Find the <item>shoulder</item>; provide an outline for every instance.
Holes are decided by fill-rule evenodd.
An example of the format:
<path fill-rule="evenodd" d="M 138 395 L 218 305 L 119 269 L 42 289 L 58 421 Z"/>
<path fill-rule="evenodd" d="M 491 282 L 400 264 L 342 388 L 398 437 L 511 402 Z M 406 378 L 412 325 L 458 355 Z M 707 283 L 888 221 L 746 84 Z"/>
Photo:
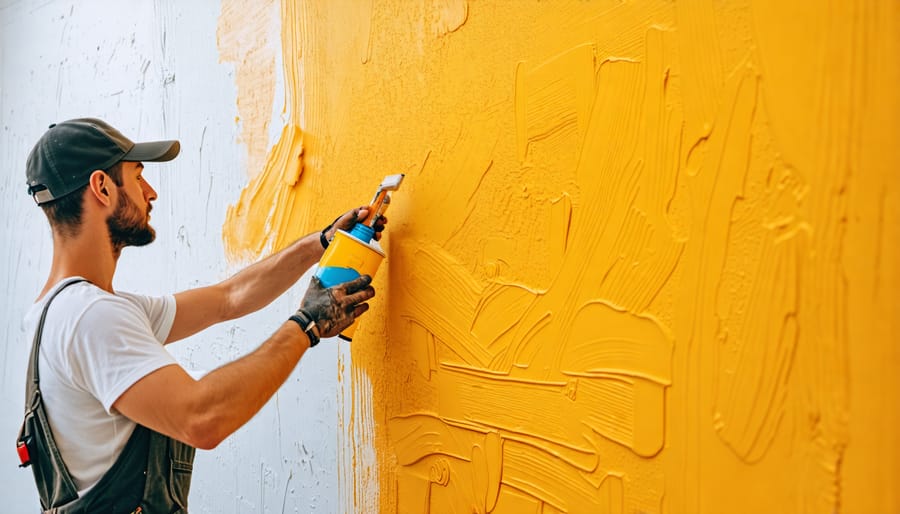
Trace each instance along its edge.
<path fill-rule="evenodd" d="M 103 309 L 114 296 L 86 281 L 66 285 L 62 283 L 56 285 L 39 301 L 34 304 L 29 312 L 29 318 L 34 318 L 35 323 L 43 310 L 47 311 L 46 323 L 55 325 L 60 324 L 77 323 L 86 312 L 98 309 Z"/>
<path fill-rule="evenodd" d="M 61 326 L 71 330 L 88 325 L 98 324 L 110 327 L 125 324 L 149 324 L 150 311 L 157 305 L 165 306 L 164 298 L 155 298 L 129 293 L 110 293 L 86 281 L 70 285 L 61 290 L 57 286 L 32 308 L 31 312 L 37 319 L 48 301 L 52 301 L 47 310 L 47 324 Z"/>
<path fill-rule="evenodd" d="M 50 296 L 59 289 L 53 291 L 33 308 L 34 323 L 37 323 L 41 311 L 46 307 L 45 333 L 57 329 L 62 332 L 58 335 L 67 334 L 78 339 L 79 335 L 89 334 L 101 330 L 105 331 L 127 325 L 149 325 L 146 314 L 138 304 L 118 295 L 109 293 L 88 282 L 82 282 L 68 286 L 56 295 Z M 52 303 L 46 308 L 47 300 Z"/>
<path fill-rule="evenodd" d="M 41 366 L 47 373 L 45 378 L 50 379 L 52 374 L 75 388 L 93 392 L 98 399 L 105 390 L 101 382 L 119 383 L 117 380 L 99 380 L 105 371 L 122 374 L 123 366 L 115 366 L 116 361 L 126 362 L 128 370 L 136 369 L 138 363 L 126 359 L 132 357 L 139 360 L 151 357 L 158 361 L 168 359 L 148 316 L 138 305 L 128 299 L 107 292 L 87 282 L 71 284 L 63 290 L 57 286 L 32 308 L 27 321 L 34 331 L 37 327 L 41 312 L 50 300 L 41 334 Z"/>
<path fill-rule="evenodd" d="M 57 285 L 29 310 L 24 321 L 27 328 L 36 326 L 47 301 L 52 301 L 46 313 L 45 332 L 55 332 L 62 341 L 72 342 L 72 336 L 83 335 L 95 335 L 113 330 L 129 329 L 149 332 L 159 341 L 165 341 L 174 319 L 176 307 L 174 296 L 156 297 L 125 292 L 110 293 L 86 281 L 72 284 L 61 290 L 63 281 Z"/>

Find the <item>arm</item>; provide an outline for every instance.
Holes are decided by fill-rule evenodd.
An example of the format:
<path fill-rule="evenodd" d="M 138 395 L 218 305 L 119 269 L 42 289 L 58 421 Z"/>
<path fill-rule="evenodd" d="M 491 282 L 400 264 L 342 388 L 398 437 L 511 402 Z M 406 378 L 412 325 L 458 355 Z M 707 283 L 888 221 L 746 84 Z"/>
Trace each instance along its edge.
<path fill-rule="evenodd" d="M 214 285 L 185 291 L 176 294 L 176 315 L 166 343 L 178 341 L 220 322 L 238 318 L 256 311 L 272 302 L 289 288 L 314 264 L 320 260 L 324 251 L 319 231 L 302 238 L 283 250 L 248 267 L 222 282 Z M 328 241 L 332 238 L 337 229 L 349 230 L 356 222 L 364 220 L 368 215 L 368 208 L 360 207 L 346 213 L 324 230 Z M 376 227 L 376 237 L 380 237 L 386 220 L 380 220 Z"/>
<path fill-rule="evenodd" d="M 136 382 L 113 403 L 113 408 L 137 423 L 199 448 L 212 449 L 256 414 L 285 381 L 311 343 L 307 336 L 294 321 L 287 321 L 255 351 L 210 373 L 196 381 L 177 365 L 166 366 L 148 374 Z M 301 304 L 301 308 L 310 313 L 320 328 L 322 337 L 333 337 L 369 308 L 364 302 L 374 296 L 370 277 L 365 276 L 327 290 L 314 281 Z"/>
<path fill-rule="evenodd" d="M 135 422 L 201 449 L 212 449 L 252 417 L 284 382 L 309 346 L 309 340 L 296 323 L 290 321 L 285 323 L 265 343 L 252 353 L 216 370 L 196 381 L 177 365 L 167 366 L 145 376 L 120 396 L 113 406 L 122 414 Z"/>
<path fill-rule="evenodd" d="M 292 285 L 315 263 L 321 258 L 323 251 L 318 232 L 303 237 L 285 249 L 246 268 L 224 281 L 214 285 L 185 291 L 176 294 L 176 314 L 166 344 L 177 341 L 194 334 L 214 324 L 241 317 L 256 311 L 272 302 Z"/>

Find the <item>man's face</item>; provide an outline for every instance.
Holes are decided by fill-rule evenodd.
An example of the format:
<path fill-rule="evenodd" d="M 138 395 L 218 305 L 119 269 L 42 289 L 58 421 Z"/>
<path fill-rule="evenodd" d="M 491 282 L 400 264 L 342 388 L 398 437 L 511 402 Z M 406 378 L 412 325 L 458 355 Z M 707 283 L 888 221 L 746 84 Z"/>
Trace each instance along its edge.
<path fill-rule="evenodd" d="M 144 165 L 137 163 L 127 162 L 123 163 L 122 176 L 123 185 L 118 187 L 119 193 L 116 209 L 107 220 L 111 242 L 114 248 L 123 248 L 127 246 L 144 246 L 155 240 L 155 231 L 149 224 L 149 214 L 152 208 L 150 201 L 156 198 L 156 193 L 144 180 L 141 174 Z M 137 199 L 131 197 L 136 195 Z"/>

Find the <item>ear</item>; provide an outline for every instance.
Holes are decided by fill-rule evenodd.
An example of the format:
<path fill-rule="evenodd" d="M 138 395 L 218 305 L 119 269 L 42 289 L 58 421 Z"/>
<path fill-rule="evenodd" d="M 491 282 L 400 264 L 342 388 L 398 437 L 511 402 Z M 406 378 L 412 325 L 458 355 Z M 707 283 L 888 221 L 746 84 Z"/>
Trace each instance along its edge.
<path fill-rule="evenodd" d="M 94 197 L 102 204 L 108 206 L 112 204 L 110 191 L 114 185 L 110 177 L 102 170 L 96 170 L 91 173 L 89 184 L 89 189 Z"/>

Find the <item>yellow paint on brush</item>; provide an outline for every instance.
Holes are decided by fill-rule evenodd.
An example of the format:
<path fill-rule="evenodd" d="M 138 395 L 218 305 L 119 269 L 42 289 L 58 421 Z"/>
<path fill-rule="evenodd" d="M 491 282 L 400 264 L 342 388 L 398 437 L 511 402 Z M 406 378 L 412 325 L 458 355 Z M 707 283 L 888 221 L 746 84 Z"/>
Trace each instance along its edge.
<path fill-rule="evenodd" d="M 350 405 L 341 417 L 348 457 L 341 460 L 347 511 L 416 512 L 887 512 L 900 510 L 899 475 L 900 429 L 897 333 L 900 248 L 900 187 L 894 178 L 899 165 L 900 101 L 894 90 L 900 79 L 900 13 L 890 2 L 778 3 L 766 0 L 720 3 L 710 1 L 474 2 L 443 0 L 347 4 L 323 0 L 283 6 L 282 37 L 290 113 L 284 135 L 228 215 L 224 234 L 232 257 L 256 256 L 290 241 L 358 203 L 381 176 L 399 169 L 408 173 L 403 195 L 396 197 L 385 242 L 387 258 L 375 285 L 380 294 L 352 346 Z"/>

